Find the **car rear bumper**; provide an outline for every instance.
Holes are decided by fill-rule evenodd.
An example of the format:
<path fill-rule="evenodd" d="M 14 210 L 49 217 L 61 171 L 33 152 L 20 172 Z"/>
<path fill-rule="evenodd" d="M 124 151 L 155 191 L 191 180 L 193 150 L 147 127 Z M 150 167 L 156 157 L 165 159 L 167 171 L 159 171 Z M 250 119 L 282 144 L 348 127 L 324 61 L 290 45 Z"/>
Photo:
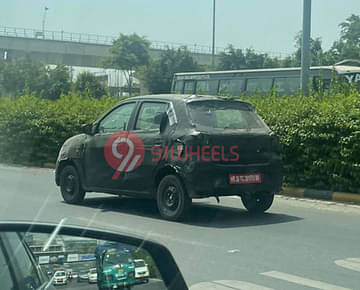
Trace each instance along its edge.
<path fill-rule="evenodd" d="M 54 281 L 54 283 L 52 284 L 57 285 L 64 285 L 68 282 L 64 281 Z"/>
<path fill-rule="evenodd" d="M 182 176 L 188 193 L 191 198 L 200 198 L 214 196 L 224 196 L 250 194 L 268 192 L 275 193 L 281 190 L 283 176 L 281 160 L 272 160 L 271 162 L 258 164 L 246 164 L 248 165 L 238 164 L 193 163 L 191 170 Z M 261 178 L 261 183 L 247 184 L 229 184 L 229 174 L 260 174 Z"/>
<path fill-rule="evenodd" d="M 136 279 L 136 282 L 141 282 L 148 281 L 149 280 L 149 276 L 145 276 L 143 277 L 138 277 L 134 278 Z"/>

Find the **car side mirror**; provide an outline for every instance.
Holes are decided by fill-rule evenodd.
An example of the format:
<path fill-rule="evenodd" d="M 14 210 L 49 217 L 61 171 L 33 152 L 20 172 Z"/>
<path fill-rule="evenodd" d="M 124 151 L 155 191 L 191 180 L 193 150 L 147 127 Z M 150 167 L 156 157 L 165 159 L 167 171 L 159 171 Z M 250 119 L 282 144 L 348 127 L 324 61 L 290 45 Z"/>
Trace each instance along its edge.
<path fill-rule="evenodd" d="M 61 248 L 62 254 L 68 263 L 75 263 L 85 269 L 92 268 L 96 270 L 98 287 L 108 287 L 110 283 L 115 286 L 124 281 L 117 277 L 120 265 L 122 272 L 126 273 L 126 282 L 129 287 L 135 286 L 136 280 L 134 273 L 134 264 L 127 262 L 139 258 L 147 261 L 149 265 L 149 278 L 153 289 L 187 290 L 188 288 L 180 271 L 174 259 L 168 249 L 159 243 L 151 241 L 146 237 L 144 239 L 130 235 L 119 234 L 113 232 L 78 226 L 65 226 L 66 219 L 62 219 L 59 224 L 12 222 L 0 222 L 0 237 L 3 242 L 13 246 L 8 248 L 22 249 L 29 254 L 27 258 L 30 262 L 34 271 L 39 271 L 38 276 L 42 278 L 46 290 L 51 284 L 66 283 L 66 279 L 55 279 L 56 271 L 65 271 L 62 265 L 59 265 L 59 257 L 52 254 L 54 249 Z M 45 269 L 51 268 L 53 275 L 47 279 L 45 275 L 41 275 L 40 268 Z M 10 251 L 5 253 L 11 258 L 14 254 Z M 82 252 L 86 247 L 86 255 Z M 20 280 L 27 277 L 19 277 Z M 7 263 L 12 263 L 12 259 Z"/>
<path fill-rule="evenodd" d="M 81 127 L 81 132 L 88 135 L 93 135 L 93 124 L 83 124 Z"/>

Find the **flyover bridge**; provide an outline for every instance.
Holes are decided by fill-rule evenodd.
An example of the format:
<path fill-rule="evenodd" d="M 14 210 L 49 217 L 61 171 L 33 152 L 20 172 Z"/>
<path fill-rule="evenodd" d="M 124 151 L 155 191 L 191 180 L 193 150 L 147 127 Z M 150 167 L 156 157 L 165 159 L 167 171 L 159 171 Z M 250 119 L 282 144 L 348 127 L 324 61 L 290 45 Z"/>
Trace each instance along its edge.
<path fill-rule="evenodd" d="M 36 62 L 42 62 L 48 64 L 64 64 L 70 66 L 97 67 L 103 67 L 103 61 L 109 54 L 109 49 L 113 41 L 118 37 L 92 34 L 74 33 L 59 31 L 43 31 L 34 29 L 7 27 L 0 27 L 0 57 L 14 61 L 21 58 L 27 57 Z M 195 60 L 200 64 L 207 65 L 211 65 L 211 47 L 202 45 L 188 45 L 177 43 L 170 43 L 152 40 L 150 54 L 152 58 L 158 58 L 163 50 L 170 48 L 178 48 L 186 46 L 191 52 Z M 217 54 L 225 49 L 217 48 Z"/>

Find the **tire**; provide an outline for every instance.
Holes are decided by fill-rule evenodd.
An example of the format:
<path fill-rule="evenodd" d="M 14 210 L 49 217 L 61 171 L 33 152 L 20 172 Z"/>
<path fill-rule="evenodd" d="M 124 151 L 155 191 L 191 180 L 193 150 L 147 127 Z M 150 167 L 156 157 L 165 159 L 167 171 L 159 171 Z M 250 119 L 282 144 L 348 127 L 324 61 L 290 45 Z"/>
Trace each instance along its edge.
<path fill-rule="evenodd" d="M 74 166 L 70 165 L 66 165 L 63 169 L 60 174 L 60 188 L 62 196 L 65 202 L 71 204 L 78 204 L 82 202 L 84 198 L 85 194 L 85 192 L 82 188 L 81 181 L 78 173 Z"/>
<path fill-rule="evenodd" d="M 172 221 L 177 221 L 185 218 L 191 206 L 191 200 L 188 195 L 185 188 L 180 180 L 177 176 L 173 175 L 166 175 L 161 181 L 158 187 L 157 192 L 157 204 L 160 214 L 164 219 Z"/>
<path fill-rule="evenodd" d="M 268 210 L 271 206 L 273 202 L 274 198 L 274 194 L 272 193 L 263 193 L 261 194 L 257 194 L 246 196 L 241 196 L 241 199 L 243 204 L 247 210 L 251 213 L 262 213 Z"/>

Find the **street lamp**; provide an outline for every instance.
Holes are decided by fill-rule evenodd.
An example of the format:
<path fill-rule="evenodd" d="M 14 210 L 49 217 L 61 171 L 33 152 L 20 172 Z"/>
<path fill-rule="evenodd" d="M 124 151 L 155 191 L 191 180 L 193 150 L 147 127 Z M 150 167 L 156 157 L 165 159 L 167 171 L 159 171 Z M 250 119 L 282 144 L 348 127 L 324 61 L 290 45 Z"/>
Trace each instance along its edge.
<path fill-rule="evenodd" d="M 212 68 L 214 71 L 215 67 L 215 12 L 216 4 L 216 0 L 213 0 L 213 23 L 212 40 Z"/>
<path fill-rule="evenodd" d="M 50 8 L 46 7 L 45 6 L 44 11 L 42 22 L 42 35 L 44 39 L 45 37 L 45 26 L 46 14 L 49 9 Z"/>
<path fill-rule="evenodd" d="M 301 61 L 301 87 L 302 93 L 306 96 L 310 96 L 309 80 L 310 82 L 310 45 L 311 23 L 311 0 L 304 0 L 303 5 L 303 25 L 302 38 Z"/>

